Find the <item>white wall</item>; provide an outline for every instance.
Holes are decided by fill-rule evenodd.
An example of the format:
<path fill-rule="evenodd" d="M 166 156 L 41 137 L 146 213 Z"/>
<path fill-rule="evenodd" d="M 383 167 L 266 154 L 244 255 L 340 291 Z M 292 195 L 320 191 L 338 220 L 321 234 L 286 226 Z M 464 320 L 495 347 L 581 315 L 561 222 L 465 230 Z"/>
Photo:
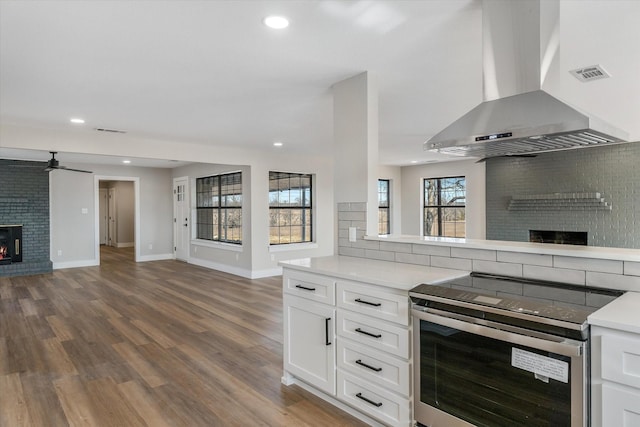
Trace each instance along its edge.
<path fill-rule="evenodd" d="M 465 176 L 467 188 L 466 197 L 466 238 L 484 239 L 486 234 L 485 201 L 485 162 L 478 163 L 474 160 L 465 160 L 460 161 L 411 166 L 402 168 L 402 232 L 397 234 L 421 235 L 422 215 L 422 183 L 424 178 L 435 178 L 461 176 Z"/>
<path fill-rule="evenodd" d="M 130 181 L 116 181 L 113 186 L 115 188 L 116 200 L 116 223 L 117 225 L 116 240 L 117 247 L 131 246 L 135 243 L 134 229 L 135 200 L 134 195 L 134 183 Z"/>
<path fill-rule="evenodd" d="M 96 232 L 95 187 L 94 176 L 113 177 L 130 177 L 139 178 L 140 186 L 140 245 L 138 249 L 141 257 L 149 259 L 168 258 L 172 256 L 172 218 L 171 175 L 169 169 L 143 168 L 89 164 L 65 164 L 69 167 L 92 170 L 94 174 L 87 174 L 58 170 L 50 173 L 51 239 L 51 258 L 54 263 L 54 268 L 62 268 L 98 264 L 95 248 L 100 243 L 95 240 Z M 151 243 L 154 249 L 148 248 Z"/>

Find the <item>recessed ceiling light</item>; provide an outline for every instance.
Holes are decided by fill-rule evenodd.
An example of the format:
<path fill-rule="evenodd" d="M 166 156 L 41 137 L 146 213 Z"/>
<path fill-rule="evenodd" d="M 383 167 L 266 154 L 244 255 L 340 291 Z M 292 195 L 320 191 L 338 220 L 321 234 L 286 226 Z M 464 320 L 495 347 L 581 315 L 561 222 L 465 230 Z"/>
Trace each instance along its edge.
<path fill-rule="evenodd" d="M 282 16 L 269 16 L 265 18 L 264 17 L 263 23 L 267 26 L 273 29 L 283 29 L 289 26 L 289 20 L 286 18 Z"/>
<path fill-rule="evenodd" d="M 283 143 L 281 142 L 275 142 L 272 144 L 276 147 L 282 147 L 283 145 Z"/>
<path fill-rule="evenodd" d="M 126 164 L 130 164 L 132 162 L 129 160 L 123 160 L 122 163 Z"/>
<path fill-rule="evenodd" d="M 413 160 L 409 163 L 416 164 L 419 162 L 417 160 Z"/>
<path fill-rule="evenodd" d="M 71 123 L 78 124 L 84 124 L 85 122 L 85 120 L 80 118 L 71 118 L 70 121 Z"/>

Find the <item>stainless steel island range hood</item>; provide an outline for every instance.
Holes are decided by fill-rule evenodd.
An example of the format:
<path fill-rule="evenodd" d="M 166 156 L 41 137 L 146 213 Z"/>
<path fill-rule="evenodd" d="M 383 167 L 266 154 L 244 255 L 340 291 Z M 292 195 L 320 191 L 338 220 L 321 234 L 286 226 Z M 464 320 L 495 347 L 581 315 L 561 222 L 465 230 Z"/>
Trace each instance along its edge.
<path fill-rule="evenodd" d="M 572 149 L 627 141 L 629 135 L 566 104 L 542 90 L 541 85 L 558 50 L 559 32 L 558 28 L 559 0 L 483 0 L 483 88 L 485 101 L 424 143 L 424 149 L 448 154 L 486 158 Z"/>

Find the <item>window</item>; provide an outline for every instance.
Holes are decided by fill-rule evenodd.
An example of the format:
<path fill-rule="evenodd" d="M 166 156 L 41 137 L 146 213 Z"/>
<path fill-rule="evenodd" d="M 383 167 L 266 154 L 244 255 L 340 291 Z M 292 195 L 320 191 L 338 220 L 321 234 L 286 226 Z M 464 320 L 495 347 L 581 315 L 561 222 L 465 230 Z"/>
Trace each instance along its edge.
<path fill-rule="evenodd" d="M 390 203 L 389 180 L 379 179 L 378 182 L 378 235 L 385 235 L 390 234 L 390 217 L 389 213 Z"/>
<path fill-rule="evenodd" d="M 303 174 L 279 172 L 269 172 L 269 209 L 270 245 L 312 242 L 312 176 L 308 174 Z"/>
<path fill-rule="evenodd" d="M 232 173 L 212 176 L 196 179 L 196 201 L 197 219 L 196 230 L 197 238 L 207 240 L 238 244 L 242 244 L 242 177 L 241 172 Z"/>
<path fill-rule="evenodd" d="M 425 236 L 465 237 L 465 222 L 466 184 L 465 177 L 454 177 L 450 178 L 436 178 L 424 180 L 424 197 L 423 230 Z"/>

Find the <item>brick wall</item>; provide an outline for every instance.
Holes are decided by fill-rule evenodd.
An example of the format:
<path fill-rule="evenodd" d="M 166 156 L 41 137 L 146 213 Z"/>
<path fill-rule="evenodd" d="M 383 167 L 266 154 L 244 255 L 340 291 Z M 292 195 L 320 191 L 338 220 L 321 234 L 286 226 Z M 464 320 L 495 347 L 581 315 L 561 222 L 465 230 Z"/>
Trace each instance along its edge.
<path fill-rule="evenodd" d="M 609 247 L 640 248 L 640 150 L 640 143 L 624 144 L 541 154 L 534 158 L 498 158 L 486 160 L 486 239 L 497 240 L 528 241 L 528 230 L 588 231 L 588 245 Z M 508 211 L 507 207 L 512 196 L 523 195 L 574 192 L 599 192 L 612 206 L 611 210 L 548 210 Z"/>
<path fill-rule="evenodd" d="M 52 263 L 50 259 L 49 187 L 49 173 L 44 171 L 45 164 L 38 162 L 30 162 L 0 159 L 0 224 L 23 226 L 22 235 L 23 239 L 22 244 L 23 262 L 9 265 L 0 265 L 0 276 L 15 276 L 52 272 Z"/>

